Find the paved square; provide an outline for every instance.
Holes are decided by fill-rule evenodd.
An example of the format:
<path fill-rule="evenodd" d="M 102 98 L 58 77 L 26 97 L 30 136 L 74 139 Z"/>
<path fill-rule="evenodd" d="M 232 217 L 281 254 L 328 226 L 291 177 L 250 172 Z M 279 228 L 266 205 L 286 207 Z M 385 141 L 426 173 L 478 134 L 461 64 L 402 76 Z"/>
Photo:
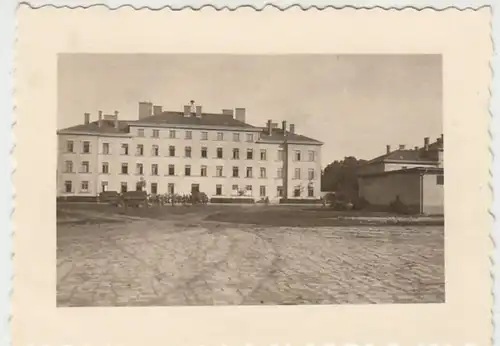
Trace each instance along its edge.
<path fill-rule="evenodd" d="M 173 215 L 166 220 L 125 217 L 116 217 L 116 222 L 104 222 L 97 224 L 62 223 L 58 225 L 57 264 L 57 306 L 155 306 L 172 305 L 295 304 L 444 303 L 444 226 L 381 226 L 289 227 L 277 227 L 245 225 L 208 221 L 193 214 Z"/>

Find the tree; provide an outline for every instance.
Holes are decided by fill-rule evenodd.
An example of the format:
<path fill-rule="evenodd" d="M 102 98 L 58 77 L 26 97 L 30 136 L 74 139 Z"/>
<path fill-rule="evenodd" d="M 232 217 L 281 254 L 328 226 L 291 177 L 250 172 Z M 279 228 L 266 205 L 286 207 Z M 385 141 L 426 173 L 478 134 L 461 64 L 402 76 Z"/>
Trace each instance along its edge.
<path fill-rule="evenodd" d="M 349 199 L 354 198 L 358 196 L 358 183 L 357 179 L 359 167 L 365 163 L 365 160 L 359 160 L 354 157 L 350 156 L 339 161 L 337 160 L 331 163 L 323 170 L 321 180 L 321 187 L 323 191 L 333 191 L 340 195 L 344 196 Z"/>

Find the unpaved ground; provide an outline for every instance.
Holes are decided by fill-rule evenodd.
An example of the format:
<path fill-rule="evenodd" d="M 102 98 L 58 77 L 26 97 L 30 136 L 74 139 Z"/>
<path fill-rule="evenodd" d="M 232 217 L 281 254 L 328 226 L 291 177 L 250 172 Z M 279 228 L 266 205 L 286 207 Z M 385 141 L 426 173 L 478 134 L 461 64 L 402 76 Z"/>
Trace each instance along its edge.
<path fill-rule="evenodd" d="M 57 275 L 58 279 L 57 300 L 58 306 L 134 306 L 244 304 L 333 304 L 356 303 L 433 303 L 444 302 L 444 259 L 443 226 L 333 227 L 275 227 L 244 225 L 206 221 L 202 215 L 172 215 L 167 221 L 115 215 L 100 223 L 84 224 L 66 222 L 58 225 Z"/>

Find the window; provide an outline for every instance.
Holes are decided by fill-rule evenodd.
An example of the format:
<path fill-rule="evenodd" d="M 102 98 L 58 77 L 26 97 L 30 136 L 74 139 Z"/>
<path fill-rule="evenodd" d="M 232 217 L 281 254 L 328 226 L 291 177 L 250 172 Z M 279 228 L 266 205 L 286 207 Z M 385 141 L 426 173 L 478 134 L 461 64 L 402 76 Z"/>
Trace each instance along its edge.
<path fill-rule="evenodd" d="M 267 160 L 267 151 L 265 149 L 261 149 L 260 152 L 260 160 L 265 161 Z"/>
<path fill-rule="evenodd" d="M 176 137 L 176 130 L 169 130 L 169 138 L 171 139 L 175 139 Z"/>
<path fill-rule="evenodd" d="M 253 158 L 253 149 L 247 149 L 247 153 L 246 157 L 248 160 L 252 160 Z"/>
<path fill-rule="evenodd" d="M 308 197 L 314 197 L 314 187 L 310 185 L 309 187 L 308 185 Z"/>
<path fill-rule="evenodd" d="M 144 152 L 144 146 L 142 144 L 138 144 L 136 150 L 136 155 L 139 156 L 143 156 Z"/>
<path fill-rule="evenodd" d="M 260 186 L 260 197 L 265 197 L 266 195 L 266 186 Z"/>
<path fill-rule="evenodd" d="M 308 180 L 314 180 L 315 178 L 315 173 L 314 169 L 308 169 Z"/>
<path fill-rule="evenodd" d="M 64 182 L 65 190 L 64 188 L 65 193 L 71 193 L 72 191 L 72 181 L 66 181 Z"/>
<path fill-rule="evenodd" d="M 169 155 L 170 157 L 174 157 L 175 155 L 175 146 L 169 146 Z"/>
<path fill-rule="evenodd" d="M 233 194 L 237 194 L 238 192 L 238 186 L 239 185 L 236 184 L 232 185 L 232 190 Z"/>
<path fill-rule="evenodd" d="M 171 164 L 168 167 L 168 175 L 170 176 L 174 176 L 175 174 L 175 166 Z"/>
<path fill-rule="evenodd" d="M 175 193 L 175 187 L 174 183 L 168 183 L 168 190 L 167 190 L 170 195 L 171 193 L 171 195 Z"/>
<path fill-rule="evenodd" d="M 89 173 L 90 168 L 89 166 L 89 162 L 87 161 L 83 161 L 81 165 L 81 173 Z"/>
<path fill-rule="evenodd" d="M 110 152 L 109 147 L 109 143 L 103 143 L 102 146 L 102 152 L 104 155 L 108 155 Z"/>
<path fill-rule="evenodd" d="M 71 161 L 66 161 L 65 164 L 65 172 L 68 173 L 72 173 L 73 171 L 73 162 Z"/>
<path fill-rule="evenodd" d="M 221 166 L 217 166 L 216 169 L 216 176 L 218 177 L 222 177 L 223 175 L 223 167 Z"/>
<path fill-rule="evenodd" d="M 294 179 L 300 179 L 301 177 L 301 169 L 299 168 L 295 168 L 294 175 Z"/>
<path fill-rule="evenodd" d="M 240 140 L 240 134 L 238 133 L 233 133 L 233 141 L 235 142 L 239 142 Z"/>
<path fill-rule="evenodd" d="M 144 129 L 138 129 L 137 132 L 138 137 L 144 137 Z"/>
<path fill-rule="evenodd" d="M 284 190 L 282 186 L 278 186 L 277 189 L 277 196 L 280 197 L 284 197 Z"/>
<path fill-rule="evenodd" d="M 315 151 L 310 150 L 308 153 L 308 160 L 311 162 L 315 161 Z"/>
<path fill-rule="evenodd" d="M 141 163 L 137 163 L 136 166 L 136 174 L 139 175 L 143 175 L 143 164 Z"/>
<path fill-rule="evenodd" d="M 185 176 L 191 176 L 191 167 L 190 165 L 186 165 L 185 168 Z"/>
<path fill-rule="evenodd" d="M 437 185 L 444 185 L 444 175 L 437 175 L 436 177 L 436 181 Z"/>
<path fill-rule="evenodd" d="M 283 161 L 284 159 L 284 150 L 278 150 L 278 161 Z"/>
<path fill-rule="evenodd" d="M 185 157 L 187 158 L 191 158 L 191 154 L 192 150 L 190 146 L 186 146 L 188 147 L 185 147 Z"/>
<path fill-rule="evenodd" d="M 246 177 L 248 178 L 252 178 L 253 174 L 253 170 L 252 167 L 247 167 L 246 170 Z"/>
<path fill-rule="evenodd" d="M 223 141 L 224 137 L 224 133 L 222 132 L 217 132 L 217 140 L 219 141 Z"/>
<path fill-rule="evenodd" d="M 126 155 L 130 154 L 128 152 L 128 144 L 122 144 L 121 147 L 121 155 Z"/>
<path fill-rule="evenodd" d="M 128 174 L 128 164 L 126 163 L 122 163 L 121 168 L 121 174 Z"/>
<path fill-rule="evenodd" d="M 294 160 L 297 161 L 301 161 L 301 152 L 298 150 L 297 149 L 294 153 Z"/>
<path fill-rule="evenodd" d="M 152 137 L 155 138 L 159 138 L 159 130 L 157 129 L 153 129 L 152 132 Z"/>
<path fill-rule="evenodd" d="M 223 157 L 223 149 L 221 148 L 217 148 L 217 157 L 218 159 L 222 159 Z"/>
<path fill-rule="evenodd" d="M 294 197 L 300 197 L 301 195 L 301 188 L 298 186 L 294 188 Z"/>
<path fill-rule="evenodd" d="M 201 133 L 201 140 L 208 140 L 208 132 L 204 131 L 202 132 Z"/>
<path fill-rule="evenodd" d="M 127 192 L 128 188 L 127 186 L 127 182 L 121 182 L 120 192 L 123 193 Z"/>
<path fill-rule="evenodd" d="M 232 168 L 232 176 L 235 177 L 239 177 L 239 167 L 236 167 L 236 166 Z"/>
<path fill-rule="evenodd" d="M 282 168 L 278 168 L 277 171 L 277 178 L 283 178 L 283 170 Z"/>
<path fill-rule="evenodd" d="M 246 141 L 249 142 L 253 142 L 253 134 L 249 133 L 251 134 L 246 134 Z"/>
<path fill-rule="evenodd" d="M 102 181 L 101 184 L 101 191 L 104 192 L 108 191 L 108 182 L 106 181 Z"/>
<path fill-rule="evenodd" d="M 239 150 L 238 148 L 234 148 L 233 151 L 233 159 L 238 160 L 239 158 Z"/>
<path fill-rule="evenodd" d="M 82 147 L 82 153 L 90 153 L 90 142 L 88 141 L 84 141 Z"/>
<path fill-rule="evenodd" d="M 103 162 L 102 165 L 102 173 L 105 174 L 109 174 L 109 163 L 105 162 Z"/>
<path fill-rule="evenodd" d="M 151 189 L 150 187 L 151 194 L 157 194 L 158 192 L 158 184 L 156 183 L 151 183 Z"/>
<path fill-rule="evenodd" d="M 74 142 L 72 141 L 67 141 L 66 144 L 66 149 L 68 153 L 73 153 L 74 151 Z"/>
<path fill-rule="evenodd" d="M 192 139 L 192 131 L 186 131 L 185 134 L 185 139 Z"/>
<path fill-rule="evenodd" d="M 262 167 L 260 169 L 260 178 L 266 178 L 266 168 Z"/>
<path fill-rule="evenodd" d="M 252 185 L 248 185 L 245 187 L 245 191 L 246 190 L 248 195 L 251 196 L 252 196 L 252 193 L 253 189 Z"/>
<path fill-rule="evenodd" d="M 82 181 L 81 184 L 81 192 L 89 192 L 89 182 L 87 181 Z"/>
<path fill-rule="evenodd" d="M 201 150 L 201 157 L 203 158 L 207 158 L 208 154 L 207 149 L 207 147 L 202 147 Z"/>
<path fill-rule="evenodd" d="M 156 176 L 159 174 L 158 165 L 159 164 L 152 164 L 151 167 L 151 175 Z"/>
<path fill-rule="evenodd" d="M 153 145 L 152 148 L 152 156 L 159 156 L 159 146 L 157 145 Z"/>
<path fill-rule="evenodd" d="M 218 184 L 217 186 L 216 184 L 216 190 L 215 194 L 218 196 L 222 195 L 222 185 Z"/>
<path fill-rule="evenodd" d="M 201 166 L 201 170 L 200 174 L 202 177 L 206 177 L 207 175 L 207 166 Z"/>

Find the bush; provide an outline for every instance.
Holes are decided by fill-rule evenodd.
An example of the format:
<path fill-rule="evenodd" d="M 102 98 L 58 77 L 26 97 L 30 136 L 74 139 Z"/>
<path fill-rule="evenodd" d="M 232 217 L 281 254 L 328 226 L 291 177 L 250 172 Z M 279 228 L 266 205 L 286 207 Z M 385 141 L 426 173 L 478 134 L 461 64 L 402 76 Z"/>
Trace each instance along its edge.
<path fill-rule="evenodd" d="M 367 208 L 371 205 L 370 204 L 366 199 L 362 197 L 357 197 L 353 202 L 353 209 L 356 210 L 362 210 Z"/>
<path fill-rule="evenodd" d="M 210 203 L 224 203 L 243 204 L 254 204 L 255 202 L 256 201 L 252 198 L 232 198 L 218 197 L 214 197 L 210 199 Z"/>
<path fill-rule="evenodd" d="M 279 200 L 280 205 L 281 204 L 321 204 L 323 200 L 319 199 L 285 199 L 283 198 Z"/>
<path fill-rule="evenodd" d="M 415 207 L 408 206 L 402 202 L 399 198 L 399 196 L 397 196 L 395 200 L 389 205 L 389 210 L 392 212 L 400 214 L 405 214 L 405 215 L 418 213 L 418 209 L 417 211 Z"/>

